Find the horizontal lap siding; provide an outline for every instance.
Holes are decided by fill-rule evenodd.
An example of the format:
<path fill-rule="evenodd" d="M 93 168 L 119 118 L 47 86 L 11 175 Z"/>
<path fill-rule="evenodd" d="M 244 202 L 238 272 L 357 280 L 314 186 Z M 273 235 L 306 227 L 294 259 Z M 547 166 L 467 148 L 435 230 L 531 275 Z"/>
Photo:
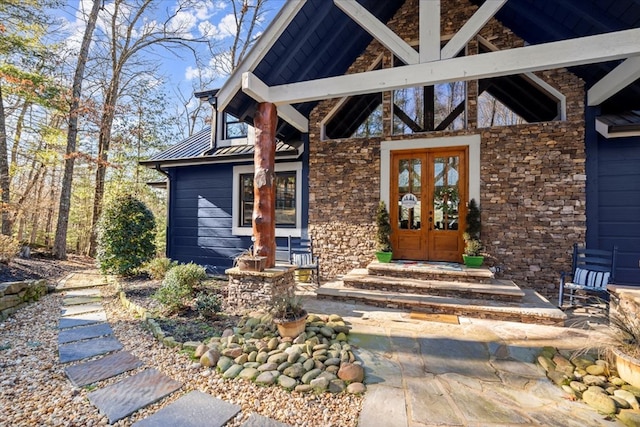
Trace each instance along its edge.
<path fill-rule="evenodd" d="M 617 266 L 615 280 L 617 284 L 640 285 L 640 269 L 639 265 L 640 257 L 640 137 L 635 137 L 608 139 L 599 136 L 598 151 L 598 245 L 606 249 L 618 245 Z"/>
<path fill-rule="evenodd" d="M 172 171 L 170 210 L 169 245 L 168 257 L 183 262 L 194 262 L 201 265 L 214 266 L 220 274 L 232 265 L 232 257 L 251 245 L 250 236 L 232 236 L 232 204 L 233 164 L 215 165 L 193 166 L 186 168 L 177 168 Z"/>

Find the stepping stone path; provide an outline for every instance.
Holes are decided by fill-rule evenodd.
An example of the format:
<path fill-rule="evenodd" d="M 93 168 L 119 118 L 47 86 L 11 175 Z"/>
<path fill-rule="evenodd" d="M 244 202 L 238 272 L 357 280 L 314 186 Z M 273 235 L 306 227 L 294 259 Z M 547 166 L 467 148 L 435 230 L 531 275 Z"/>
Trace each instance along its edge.
<path fill-rule="evenodd" d="M 126 351 L 114 335 L 101 302 L 102 298 L 98 287 L 107 283 L 93 272 L 72 274 L 56 288 L 65 293 L 59 326 L 58 343 L 59 363 L 81 362 L 65 367 L 65 372 L 70 381 L 77 387 L 87 386 L 141 367 L 145 364 L 135 356 Z M 88 394 L 89 400 L 112 424 L 161 399 L 180 389 L 182 384 L 152 368 L 147 368 L 116 383 L 96 389 Z M 240 406 L 229 403 L 202 392 L 192 391 L 146 418 L 135 423 L 136 427 L 163 427 L 169 425 L 189 427 L 202 425 L 204 419 L 208 426 L 222 427 L 240 412 Z M 287 427 L 288 425 L 252 413 L 242 427 Z"/>

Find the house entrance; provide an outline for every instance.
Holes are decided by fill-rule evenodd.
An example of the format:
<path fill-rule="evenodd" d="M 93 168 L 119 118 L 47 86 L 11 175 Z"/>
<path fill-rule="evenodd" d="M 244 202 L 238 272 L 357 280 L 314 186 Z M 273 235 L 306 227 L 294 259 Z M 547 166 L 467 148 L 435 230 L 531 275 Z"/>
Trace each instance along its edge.
<path fill-rule="evenodd" d="M 464 212 L 466 205 L 460 201 L 467 201 L 467 146 L 438 149 L 403 150 L 391 151 L 390 216 L 392 227 L 392 241 L 394 259 L 444 261 L 460 262 L 463 250 Z"/>

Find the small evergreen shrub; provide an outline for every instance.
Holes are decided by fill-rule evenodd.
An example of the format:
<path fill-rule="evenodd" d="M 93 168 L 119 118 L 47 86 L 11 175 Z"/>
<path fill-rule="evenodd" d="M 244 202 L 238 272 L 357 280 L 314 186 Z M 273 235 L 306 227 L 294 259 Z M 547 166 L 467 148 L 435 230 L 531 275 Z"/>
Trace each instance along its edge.
<path fill-rule="evenodd" d="M 0 263 L 7 264 L 19 254 L 21 245 L 19 241 L 10 236 L 0 234 Z"/>
<path fill-rule="evenodd" d="M 202 267 L 193 263 L 189 263 L 176 266 L 168 271 L 162 284 L 156 292 L 153 297 L 163 305 L 166 311 L 170 313 L 178 312 L 186 307 L 191 301 L 193 297 L 194 288 L 203 280 L 207 277 L 205 269 Z"/>
<path fill-rule="evenodd" d="M 153 214 L 143 203 L 129 195 L 117 200 L 105 210 L 98 225 L 98 246 L 97 261 L 102 272 L 126 276 L 133 274 L 137 269 L 154 256 L 155 252 L 154 236 L 155 220 Z"/>
<path fill-rule="evenodd" d="M 207 318 L 212 318 L 216 316 L 222 309 L 222 301 L 219 295 L 213 293 L 201 292 L 196 296 L 196 310 L 202 317 Z"/>
<path fill-rule="evenodd" d="M 148 274 L 151 279 L 156 280 L 163 280 L 169 270 L 177 266 L 178 262 L 165 257 L 155 258 L 150 261 L 146 263 L 143 269 Z"/>

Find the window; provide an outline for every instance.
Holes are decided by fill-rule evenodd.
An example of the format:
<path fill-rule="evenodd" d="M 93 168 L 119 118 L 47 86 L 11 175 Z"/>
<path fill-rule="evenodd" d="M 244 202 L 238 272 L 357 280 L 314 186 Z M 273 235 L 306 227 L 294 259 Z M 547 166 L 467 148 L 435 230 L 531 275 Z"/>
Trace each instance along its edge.
<path fill-rule="evenodd" d="M 275 168 L 275 180 L 276 236 L 299 236 L 301 225 L 301 206 L 302 185 L 301 181 L 302 165 L 301 161 L 291 163 L 276 163 Z M 252 235 L 252 220 L 254 200 L 253 181 L 253 165 L 235 166 L 233 183 L 234 187 L 233 206 L 233 235 Z"/>
<path fill-rule="evenodd" d="M 225 128 L 224 126 L 225 134 L 224 139 L 229 139 L 246 138 L 248 133 L 248 127 L 247 123 L 241 121 L 237 118 L 231 114 L 225 113 L 224 116 Z"/>
<path fill-rule="evenodd" d="M 457 130 L 466 128 L 466 101 L 467 91 L 466 84 L 463 80 L 430 86 L 405 88 L 393 91 L 393 134 L 398 135 L 447 130 Z M 405 65 L 400 59 L 394 56 L 394 67 L 401 67 Z M 465 53 L 461 51 L 460 56 Z"/>
<path fill-rule="evenodd" d="M 276 227 L 285 227 L 292 228 L 296 226 L 296 171 L 288 171 L 286 172 L 276 172 L 275 195 L 275 203 Z M 241 227 L 252 227 L 252 219 L 254 200 L 253 173 L 240 174 L 241 188 L 241 214 L 239 219 Z"/>

